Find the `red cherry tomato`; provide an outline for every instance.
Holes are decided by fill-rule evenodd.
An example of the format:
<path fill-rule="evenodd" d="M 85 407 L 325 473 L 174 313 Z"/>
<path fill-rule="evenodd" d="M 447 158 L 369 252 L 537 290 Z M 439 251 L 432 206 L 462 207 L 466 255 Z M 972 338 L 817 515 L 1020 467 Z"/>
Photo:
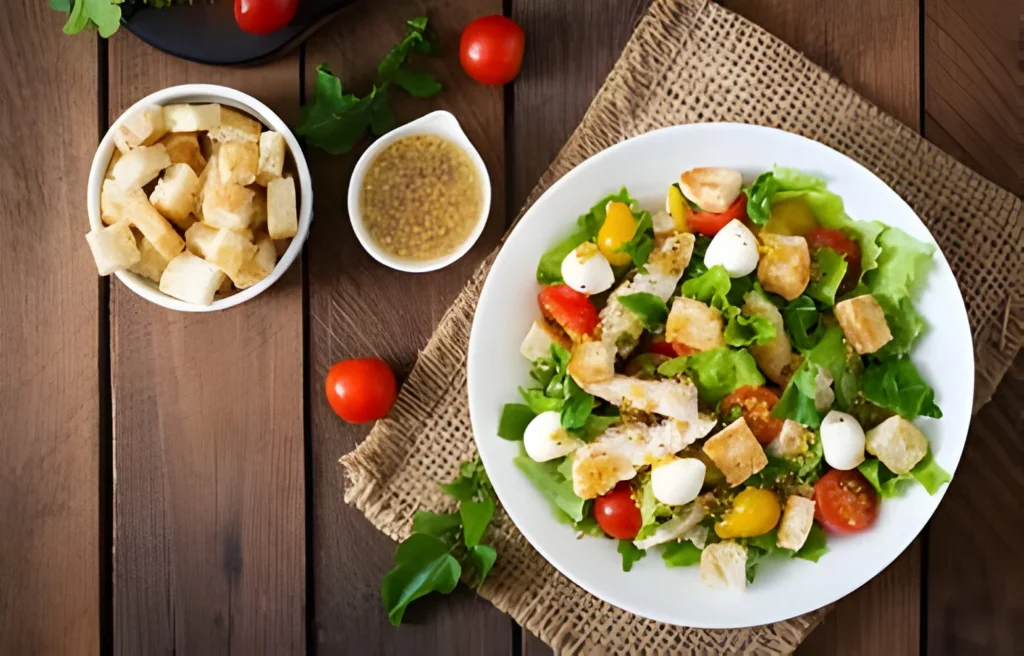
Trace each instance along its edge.
<path fill-rule="evenodd" d="M 676 358 L 677 354 L 672 343 L 665 341 L 651 341 L 646 348 L 646 352 L 670 358 Z"/>
<path fill-rule="evenodd" d="M 583 336 L 592 334 L 599 323 L 599 318 L 597 310 L 587 296 L 573 289 L 567 285 L 562 284 L 543 288 L 538 295 L 538 301 L 543 314 L 561 326 L 570 336 L 575 341 L 579 341 Z"/>
<path fill-rule="evenodd" d="M 837 291 L 840 295 L 853 289 L 859 280 L 861 271 L 861 253 L 858 243 L 851 239 L 840 230 L 819 227 L 811 230 L 806 236 L 809 248 L 812 252 L 819 248 L 830 248 L 844 257 L 848 264 L 846 273 Z"/>
<path fill-rule="evenodd" d="M 642 519 L 640 511 L 632 497 L 632 487 L 627 481 L 621 481 L 611 491 L 597 498 L 594 504 L 594 516 L 600 528 L 611 537 L 624 540 L 631 540 L 635 538 L 642 525 Z"/>
<path fill-rule="evenodd" d="M 359 358 L 339 361 L 332 366 L 327 375 L 326 382 L 326 396 L 333 410 L 343 419 L 352 423 L 363 423 L 379 419 L 385 416 L 395 402 L 397 386 L 393 372 L 387 363 L 378 358 Z"/>
<path fill-rule="evenodd" d="M 710 236 L 714 236 L 726 225 L 734 219 L 745 221 L 747 217 L 746 209 L 747 199 L 746 194 L 741 194 L 724 212 L 714 213 L 703 211 L 694 212 L 687 220 L 689 226 L 692 231 Z"/>
<path fill-rule="evenodd" d="M 720 412 L 724 415 L 735 406 L 740 406 L 743 412 L 743 416 L 748 426 L 760 444 L 767 445 L 777 437 L 781 431 L 784 423 L 782 419 L 777 418 L 772 415 L 772 410 L 779 401 L 779 397 L 766 387 L 743 386 L 737 389 L 722 399 L 720 406 Z"/>
<path fill-rule="evenodd" d="M 460 60 L 463 68 L 470 77 L 484 85 L 503 85 L 511 81 L 518 75 L 523 57 L 525 42 L 524 32 L 515 21 L 500 15 L 493 15 L 479 18 L 469 23 L 462 32 L 460 43 Z"/>
<path fill-rule="evenodd" d="M 241 29 L 249 33 L 259 35 L 271 33 L 287 25 L 295 15 L 299 0 L 235 0 L 234 9 L 235 20 Z"/>
<path fill-rule="evenodd" d="M 815 517 L 824 528 L 834 533 L 855 533 L 865 530 L 874 523 L 878 515 L 879 495 L 861 473 L 856 470 L 845 471 L 830 470 L 814 485 Z"/>

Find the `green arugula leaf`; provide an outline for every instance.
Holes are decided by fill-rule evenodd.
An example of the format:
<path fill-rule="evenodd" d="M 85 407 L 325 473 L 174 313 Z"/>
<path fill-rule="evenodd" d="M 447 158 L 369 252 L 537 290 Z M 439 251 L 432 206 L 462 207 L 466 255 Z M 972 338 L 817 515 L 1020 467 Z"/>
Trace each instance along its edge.
<path fill-rule="evenodd" d="M 807 295 L 827 307 L 835 305 L 835 295 L 841 282 L 847 271 L 848 265 L 844 257 L 831 248 L 818 248 L 814 254 L 814 263 L 820 277 L 810 282 L 806 290 Z"/>
<path fill-rule="evenodd" d="M 557 372 L 556 366 L 552 358 L 540 358 L 531 362 L 530 374 L 531 378 L 538 383 L 541 388 L 546 388 Z"/>
<path fill-rule="evenodd" d="M 395 555 L 395 566 L 382 580 L 381 595 L 391 623 L 395 626 L 399 625 L 406 609 L 411 602 L 431 592 L 451 593 L 458 583 L 462 569 L 459 563 L 451 554 L 451 547 L 439 538 L 426 534 L 414 533 L 398 546 Z"/>
<path fill-rule="evenodd" d="M 372 135 L 376 137 L 382 136 L 393 129 L 397 124 L 397 119 L 390 105 L 388 89 L 384 88 L 375 88 L 371 89 L 371 96 L 368 110 L 369 116 L 369 129 Z"/>
<path fill-rule="evenodd" d="M 521 404 L 506 404 L 503 408 L 498 427 L 498 436 L 504 439 L 516 441 L 523 439 L 526 428 L 529 424 L 536 416 L 529 406 Z"/>
<path fill-rule="evenodd" d="M 420 16 L 406 21 L 407 31 L 403 39 L 384 58 L 379 64 L 377 68 L 378 77 L 382 80 L 388 80 L 396 73 L 413 51 L 419 51 L 420 44 L 428 40 L 428 36 L 432 37 L 437 35 L 427 35 L 428 18 L 424 16 Z"/>
<path fill-rule="evenodd" d="M 571 430 L 581 429 L 585 427 L 587 419 L 591 414 L 594 404 L 594 397 L 581 389 L 571 376 L 566 376 L 564 385 L 565 395 L 565 400 L 560 417 L 562 427 Z"/>
<path fill-rule="evenodd" d="M 663 333 L 669 312 L 666 302 L 656 295 L 644 292 L 617 296 L 618 301 L 627 309 L 635 315 L 643 322 L 646 329 L 653 333 Z"/>
<path fill-rule="evenodd" d="M 770 219 L 771 198 L 779 189 L 779 183 L 771 171 L 760 174 L 749 191 L 747 203 L 747 215 L 756 225 L 763 225 Z"/>
<path fill-rule="evenodd" d="M 698 548 L 689 540 L 671 542 L 665 545 L 662 555 L 663 561 L 667 567 L 686 567 L 699 564 L 701 558 L 702 550 Z"/>
<path fill-rule="evenodd" d="M 584 517 L 585 501 L 575 494 L 573 487 L 571 475 L 567 476 L 559 470 L 559 461 L 552 461 L 540 463 L 534 461 L 523 453 L 514 458 L 514 464 L 521 470 L 555 510 L 562 513 L 573 522 L 581 522 Z M 571 460 L 567 458 L 562 460 L 571 465 Z"/>
<path fill-rule="evenodd" d="M 622 557 L 622 571 L 629 572 L 634 564 L 646 555 L 646 551 L 636 547 L 631 540 L 619 540 L 617 551 Z"/>
<path fill-rule="evenodd" d="M 653 224 L 650 212 L 642 211 L 637 218 L 638 223 L 632 239 L 619 247 L 617 251 L 629 254 L 635 267 L 642 272 L 646 272 L 645 266 L 654 247 Z M 635 217 L 638 214 L 634 212 Z"/>
<path fill-rule="evenodd" d="M 485 498 L 480 501 L 462 501 L 459 506 L 459 511 L 463 527 L 463 534 L 465 545 L 471 548 L 478 544 L 494 514 L 496 504 L 492 498 Z"/>
<path fill-rule="evenodd" d="M 785 327 L 790 336 L 793 345 L 802 352 L 809 350 L 815 346 L 821 338 L 824 332 L 824 327 L 819 320 L 820 314 L 812 299 L 807 296 L 800 296 L 787 304 L 782 311 Z"/>
<path fill-rule="evenodd" d="M 436 513 L 427 511 L 417 510 L 414 514 L 412 528 L 413 533 L 421 533 L 440 538 L 449 537 L 461 527 L 462 519 L 458 513 Z"/>
<path fill-rule="evenodd" d="M 587 230 L 581 228 L 565 239 L 544 253 L 539 260 L 536 272 L 536 280 L 543 285 L 550 285 L 562 283 L 561 265 L 566 256 L 581 244 L 589 240 Z"/>
<path fill-rule="evenodd" d="M 750 353 L 745 350 L 732 350 L 725 347 L 717 347 L 700 353 L 667 361 L 658 368 L 658 373 L 667 377 L 673 377 L 684 374 L 689 376 L 697 388 L 700 400 L 714 404 L 736 389 L 745 385 L 760 386 L 766 383 Z"/>
<path fill-rule="evenodd" d="M 404 65 L 398 68 L 390 77 L 397 85 L 414 97 L 426 98 L 435 95 L 441 91 L 442 87 L 434 75 L 428 73 L 411 70 L 408 66 Z"/>
<path fill-rule="evenodd" d="M 922 416 L 942 418 L 942 411 L 934 402 L 934 391 L 922 377 L 913 363 L 908 357 L 870 363 L 860 379 L 862 393 L 865 398 L 880 407 L 892 411 L 909 420 Z"/>
<path fill-rule="evenodd" d="M 497 556 L 495 549 L 489 546 L 477 544 L 468 549 L 468 556 L 477 574 L 475 580 L 474 587 L 478 587 L 482 585 L 493 566 L 496 560 Z"/>

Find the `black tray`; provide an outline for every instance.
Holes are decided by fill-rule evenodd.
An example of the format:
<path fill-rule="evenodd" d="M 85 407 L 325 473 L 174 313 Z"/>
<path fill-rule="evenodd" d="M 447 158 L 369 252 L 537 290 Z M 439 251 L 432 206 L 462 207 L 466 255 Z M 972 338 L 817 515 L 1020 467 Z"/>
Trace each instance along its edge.
<path fill-rule="evenodd" d="M 356 0 L 300 0 L 296 15 L 288 26 L 269 35 L 252 35 L 241 30 L 235 22 L 233 12 L 234 0 L 193 0 L 194 4 L 186 4 L 156 9 L 137 3 L 126 2 L 123 6 L 122 24 L 130 31 L 146 43 L 167 53 L 188 60 L 211 65 L 235 65 L 254 64 L 282 55 L 300 43 L 344 7 L 351 4 Z"/>

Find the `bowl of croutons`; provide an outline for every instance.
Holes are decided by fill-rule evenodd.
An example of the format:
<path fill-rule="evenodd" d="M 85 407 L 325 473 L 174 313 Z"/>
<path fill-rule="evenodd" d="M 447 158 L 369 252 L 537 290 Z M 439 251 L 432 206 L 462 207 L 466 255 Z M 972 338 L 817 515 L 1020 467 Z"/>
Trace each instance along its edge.
<path fill-rule="evenodd" d="M 100 275 L 114 274 L 135 293 L 166 308 L 183 311 L 215 311 L 238 305 L 260 294 L 282 276 L 300 253 L 312 220 L 312 188 L 309 170 L 299 144 L 285 122 L 265 105 L 247 94 L 218 85 L 192 84 L 168 88 L 141 99 L 117 119 L 101 141 L 91 167 L 87 203 L 91 230 L 86 236 Z"/>

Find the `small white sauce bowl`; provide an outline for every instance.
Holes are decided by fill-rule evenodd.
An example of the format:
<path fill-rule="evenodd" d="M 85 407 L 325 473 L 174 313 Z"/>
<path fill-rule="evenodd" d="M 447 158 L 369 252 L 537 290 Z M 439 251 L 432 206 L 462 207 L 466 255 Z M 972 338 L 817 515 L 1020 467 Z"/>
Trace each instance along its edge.
<path fill-rule="evenodd" d="M 217 103 L 241 110 L 260 120 L 263 125 L 283 135 L 295 165 L 298 187 L 298 231 L 269 276 L 253 286 L 226 297 L 216 299 L 209 305 L 199 305 L 186 302 L 165 294 L 150 280 L 127 270 L 115 271 L 117 278 L 139 296 L 168 309 L 189 312 L 208 312 L 226 309 L 248 301 L 266 290 L 282 276 L 298 256 L 308 235 L 312 218 L 313 197 L 311 177 L 307 163 L 297 140 L 285 122 L 267 106 L 249 95 L 224 86 L 203 84 L 187 84 L 167 88 L 143 98 L 123 113 L 112 125 L 100 143 L 90 169 L 87 197 L 89 220 L 92 229 L 103 229 L 100 208 L 101 189 L 110 160 L 115 150 L 114 135 L 118 127 L 135 111 L 144 107 L 182 103 Z"/>
<path fill-rule="evenodd" d="M 446 111 L 435 111 L 398 128 L 377 139 L 363 154 L 358 161 L 351 177 L 347 201 L 349 215 L 355 234 L 365 250 L 377 261 L 393 269 L 406 272 L 420 273 L 438 270 L 460 259 L 478 240 L 486 224 L 491 205 L 491 186 L 487 169 L 481 157 L 453 115 Z M 380 152 L 399 139 L 418 134 L 436 135 L 457 145 L 466 153 L 476 168 L 482 185 L 482 207 L 474 229 L 467 239 L 452 252 L 439 258 L 428 260 L 413 260 L 397 257 L 382 249 L 371 236 L 362 216 L 360 198 L 364 179 L 369 166 Z"/>

